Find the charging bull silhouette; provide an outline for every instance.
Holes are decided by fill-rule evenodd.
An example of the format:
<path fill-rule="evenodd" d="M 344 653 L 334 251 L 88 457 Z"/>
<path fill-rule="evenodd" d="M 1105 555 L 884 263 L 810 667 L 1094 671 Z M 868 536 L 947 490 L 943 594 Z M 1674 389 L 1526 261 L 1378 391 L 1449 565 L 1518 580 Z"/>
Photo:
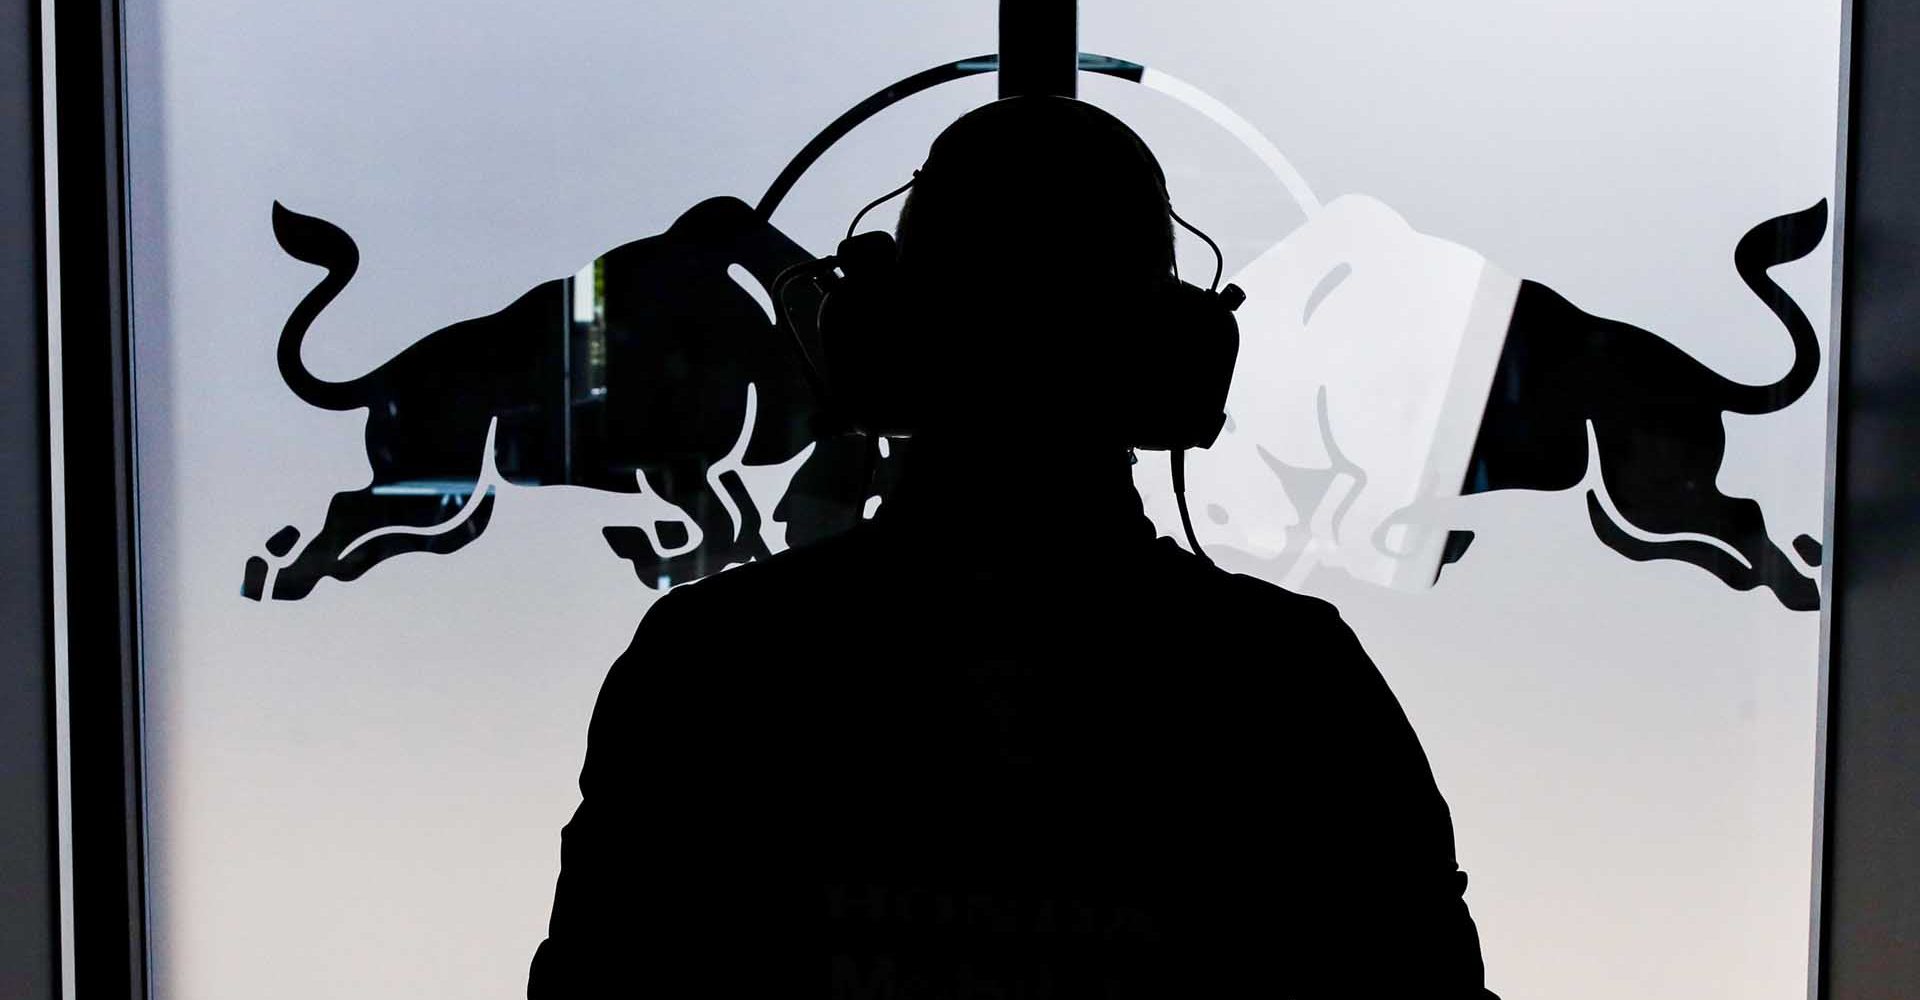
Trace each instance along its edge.
<path fill-rule="evenodd" d="M 367 409 L 366 447 L 373 474 L 369 486 L 334 495 L 324 524 L 292 560 L 277 568 L 261 555 L 247 560 L 242 591 L 249 598 L 278 598 L 301 599 L 324 577 L 353 580 L 383 560 L 408 552 L 452 553 L 485 531 L 497 493 L 485 472 L 516 485 L 568 484 L 619 492 L 651 492 L 680 514 L 651 524 L 606 526 L 607 541 L 649 585 L 684 580 L 768 553 L 760 511 L 728 459 L 761 466 L 802 462 L 784 498 L 787 541 L 799 543 L 852 522 L 864 497 L 846 480 L 861 468 L 860 444 L 844 437 L 815 441 L 808 431 L 813 402 L 786 343 L 742 278 L 769 288 L 782 268 L 812 258 L 737 199 L 715 198 L 693 207 L 662 234 L 623 245 L 599 259 L 605 289 L 604 391 L 580 394 L 556 331 L 569 317 L 566 279 L 544 282 L 493 315 L 457 322 L 422 339 L 373 371 L 343 383 L 321 380 L 301 362 L 301 343 L 317 317 L 352 280 L 359 250 L 347 233 L 324 221 L 274 205 L 273 226 L 278 243 L 294 258 L 326 269 L 326 275 L 292 311 L 278 345 L 278 366 L 287 386 L 306 403 L 331 410 Z M 288 525 L 265 543 L 275 560 L 288 556 L 301 533 Z"/>
<path fill-rule="evenodd" d="M 1806 314 L 1766 272 L 1775 265 L 1806 257 L 1822 242 L 1828 221 L 1825 200 L 1804 211 L 1771 219 L 1748 231 L 1735 246 L 1734 265 L 1742 280 L 1785 327 L 1795 352 L 1788 371 L 1771 384 L 1749 385 L 1729 380 L 1657 336 L 1628 324 L 1588 315 L 1542 284 L 1523 282 L 1464 488 L 1469 493 L 1505 489 L 1560 490 L 1579 485 L 1586 473 L 1590 423 L 1602 482 L 1623 525 L 1590 488 L 1585 498 L 1593 528 L 1603 543 L 1634 560 L 1677 559 L 1698 565 L 1739 591 L 1764 585 L 1790 610 L 1818 609 L 1819 588 L 1770 540 L 1761 506 L 1752 499 L 1723 495 L 1716 485 L 1726 445 L 1723 414 L 1758 415 L 1775 412 L 1799 399 L 1812 387 L 1821 364 L 1821 348 Z M 1808 534 L 1797 534 L 1792 545 L 1808 564 L 1819 565 L 1821 548 Z M 1640 539 L 1626 529 L 1626 524 L 1656 535 L 1698 534 L 1722 543 L 1684 538 Z"/>
<path fill-rule="evenodd" d="M 1763 414 L 1787 406 L 1813 385 L 1821 356 L 1811 323 L 1766 271 L 1811 253 L 1826 233 L 1826 203 L 1766 221 L 1744 235 L 1733 252 L 1736 271 L 1786 329 L 1795 350 L 1789 372 L 1770 386 L 1735 384 L 1647 330 L 1586 313 L 1544 285 L 1512 277 L 1469 249 L 1416 232 L 1377 200 L 1341 197 L 1234 278 L 1249 294 L 1227 430 L 1211 451 L 1193 455 L 1189 489 L 1207 513 L 1196 526 L 1205 546 L 1254 555 L 1261 573 L 1296 580 L 1303 567 L 1333 565 L 1381 586 L 1425 587 L 1466 550 L 1471 534 L 1407 521 L 1403 515 L 1425 499 L 1509 489 L 1567 490 L 1587 481 L 1590 454 L 1597 455 L 1600 487 L 1585 498 L 1599 540 L 1631 559 L 1683 559 L 1740 591 L 1764 585 L 1789 609 L 1818 608 L 1818 586 L 1770 541 L 1759 504 L 1717 492 L 1726 413 Z M 285 565 L 249 559 L 242 593 L 298 600 L 324 577 L 350 580 L 401 552 L 451 553 L 483 532 L 496 496 L 486 470 L 515 485 L 565 483 L 621 492 L 652 492 L 678 514 L 653 524 L 604 526 L 607 541 L 649 585 L 676 582 L 767 554 L 766 516 L 785 523 L 785 543 L 802 544 L 857 520 L 873 473 L 857 440 L 812 434 L 814 401 L 791 352 L 739 272 L 765 292 L 782 269 L 810 256 L 740 201 L 716 197 L 689 210 L 666 233 L 619 247 L 604 256 L 606 391 L 581 400 L 571 389 L 554 331 L 567 310 L 565 281 L 545 282 L 497 313 L 440 329 L 365 376 L 339 383 L 317 379 L 299 359 L 305 332 L 354 275 L 358 249 L 332 224 L 275 206 L 274 233 L 288 254 L 328 271 L 288 318 L 279 346 L 280 373 L 299 398 L 330 410 L 366 408 L 371 485 L 335 495 L 320 531 Z M 779 506 L 763 513 L 739 477 L 739 465 L 799 465 Z M 267 540 L 267 552 L 284 560 L 300 536 L 290 525 Z M 1793 541 L 1803 561 L 1818 565 L 1820 545 L 1804 534 Z"/>
<path fill-rule="evenodd" d="M 1740 238 L 1733 252 L 1735 271 L 1787 331 L 1795 355 L 1787 372 L 1771 385 L 1733 383 L 1644 328 L 1588 314 L 1543 284 L 1515 278 L 1470 249 L 1415 231 L 1386 205 L 1362 195 L 1336 200 L 1233 278 L 1250 296 L 1241 311 L 1242 355 L 1228 403 L 1230 424 L 1213 449 L 1190 458 L 1189 490 L 1208 515 L 1196 525 L 1200 539 L 1240 568 L 1296 583 L 1315 566 L 1331 566 L 1383 587 L 1431 587 L 1443 566 L 1462 557 L 1473 535 L 1408 516 L 1430 500 L 1510 489 L 1560 491 L 1589 482 L 1589 454 L 1597 458 L 1598 481 L 1585 493 L 1590 522 L 1599 540 L 1631 560 L 1674 559 L 1698 565 L 1738 591 L 1766 586 L 1787 609 L 1817 609 L 1818 584 L 1771 541 L 1759 503 L 1720 493 L 1716 485 L 1726 444 L 1723 416 L 1773 413 L 1800 398 L 1814 384 L 1822 356 L 1812 324 L 1767 271 L 1812 253 L 1826 234 L 1826 203 L 1765 221 Z M 1792 544 L 1807 565 L 1819 565 L 1821 546 L 1803 533 Z"/>

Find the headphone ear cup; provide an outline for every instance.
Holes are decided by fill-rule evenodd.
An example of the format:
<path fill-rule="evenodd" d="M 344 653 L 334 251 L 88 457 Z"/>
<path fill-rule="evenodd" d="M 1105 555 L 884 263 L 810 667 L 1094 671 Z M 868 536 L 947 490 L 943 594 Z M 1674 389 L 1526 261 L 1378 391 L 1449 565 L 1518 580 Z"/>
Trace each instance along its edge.
<path fill-rule="evenodd" d="M 871 436 L 909 436 L 916 425 L 915 394 L 918 338 L 903 326 L 902 294 L 897 269 L 897 251 L 890 233 L 869 232 L 844 240 L 836 256 L 843 276 L 829 281 L 819 310 L 818 328 L 827 382 L 838 417 L 850 423 L 854 431 Z"/>
<path fill-rule="evenodd" d="M 1239 332 L 1232 309 L 1239 304 L 1239 289 L 1231 285 L 1219 294 L 1185 282 L 1169 279 L 1150 292 L 1139 317 L 1137 341 L 1124 353 L 1131 369 L 1121 376 L 1127 392 L 1121 416 L 1130 446 L 1151 451 L 1209 447 L 1216 440 L 1225 420 L 1225 404 L 1238 354 Z"/>

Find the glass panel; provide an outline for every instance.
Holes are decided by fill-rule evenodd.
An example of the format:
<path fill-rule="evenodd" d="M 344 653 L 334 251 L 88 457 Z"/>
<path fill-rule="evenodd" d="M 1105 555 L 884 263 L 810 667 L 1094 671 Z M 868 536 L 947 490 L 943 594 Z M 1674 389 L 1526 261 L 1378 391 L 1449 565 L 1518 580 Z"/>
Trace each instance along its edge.
<path fill-rule="evenodd" d="M 771 316 L 786 304 L 810 339 L 811 289 L 774 300 L 782 271 L 833 249 L 858 207 L 909 178 L 939 129 L 995 92 L 984 66 L 883 109 L 824 152 L 766 219 L 751 208 L 809 138 L 887 83 L 995 48 L 994 4 L 492 3 L 459 12 L 415 0 L 351 0 L 306 8 L 153 0 L 128 6 L 155 967 L 160 997 L 518 996 L 543 936 L 595 694 L 647 608 L 669 587 L 840 533 L 883 506 L 909 445 L 821 435 L 813 393 Z M 1835 3 L 1548 6 L 1219 3 L 1087 5 L 1081 95 L 1131 123 L 1160 157 L 1176 209 L 1221 245 L 1226 279 L 1246 289 L 1239 358 L 1220 442 L 1186 458 L 1195 534 L 1218 564 L 1336 603 L 1412 720 L 1448 804 L 1492 988 L 1510 996 L 1789 997 L 1804 991 L 1810 873 L 1827 326 L 1840 12 Z M 1192 647 L 1252 675 L 1289 669 L 1290 636 L 1232 649 L 1196 625 Z M 1141 451 L 1134 479 L 1161 533 L 1182 538 L 1166 453 Z M 1183 232 L 1179 273 L 1204 282 L 1214 258 Z M 899 201 L 876 207 L 863 228 L 892 228 Z"/>

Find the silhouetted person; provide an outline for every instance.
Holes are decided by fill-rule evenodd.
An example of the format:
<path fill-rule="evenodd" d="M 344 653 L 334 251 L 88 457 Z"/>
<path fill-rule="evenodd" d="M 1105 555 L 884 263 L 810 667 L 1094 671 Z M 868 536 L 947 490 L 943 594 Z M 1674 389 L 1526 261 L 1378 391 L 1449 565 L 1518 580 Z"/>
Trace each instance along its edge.
<path fill-rule="evenodd" d="M 529 997 L 916 998 L 1480 997 L 1483 972 L 1446 808 L 1414 732 L 1374 666 L 1331 605 L 1216 568 L 1154 533 L 1132 484 L 1124 412 L 1150 403 L 1122 376 L 1111 336 L 1174 263 L 1165 180 L 1143 143 L 1110 115 L 1064 98 L 1018 98 L 970 112 L 936 141 L 899 222 L 901 382 L 915 428 L 899 489 L 853 531 L 672 590 L 651 609 L 605 683 L 593 716 L 579 810 L 566 828 L 550 933 L 533 962 Z"/>

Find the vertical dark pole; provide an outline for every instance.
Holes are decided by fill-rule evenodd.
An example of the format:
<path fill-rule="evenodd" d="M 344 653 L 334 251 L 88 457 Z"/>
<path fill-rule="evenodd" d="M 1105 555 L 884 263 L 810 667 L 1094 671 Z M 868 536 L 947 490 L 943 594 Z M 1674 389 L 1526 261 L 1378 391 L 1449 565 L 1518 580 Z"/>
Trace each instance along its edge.
<path fill-rule="evenodd" d="M 1075 96 L 1078 52 L 1076 0 L 1000 0 L 999 95 L 1003 97 L 1034 95 Z"/>
<path fill-rule="evenodd" d="M 1920 148 L 1920 8 L 1897 0 L 1852 0 L 1851 67 L 1840 328 L 1827 626 L 1829 640 L 1819 986 L 1821 1000 L 1896 1000 L 1913 997 L 1920 986 L 1920 674 L 1915 651 L 1920 648 L 1920 437 L 1920 336 L 1920 191 L 1911 183 Z"/>
<path fill-rule="evenodd" d="M 90 998 L 141 998 L 147 995 L 139 637 L 131 341 L 127 261 L 121 8 L 119 0 L 65 0 L 55 5 L 55 133 L 58 155 L 63 449 L 67 535 L 66 554 L 73 944 L 76 994 Z"/>
<path fill-rule="evenodd" d="M 0 256 L 8 265 L 0 270 L 0 567 L 0 696 L 0 930 L 0 995 L 21 1000 L 53 1000 L 60 995 L 58 949 L 58 862 L 55 784 L 48 410 L 41 128 L 41 71 L 39 0 L 0 0 L 0 169 Z"/>

